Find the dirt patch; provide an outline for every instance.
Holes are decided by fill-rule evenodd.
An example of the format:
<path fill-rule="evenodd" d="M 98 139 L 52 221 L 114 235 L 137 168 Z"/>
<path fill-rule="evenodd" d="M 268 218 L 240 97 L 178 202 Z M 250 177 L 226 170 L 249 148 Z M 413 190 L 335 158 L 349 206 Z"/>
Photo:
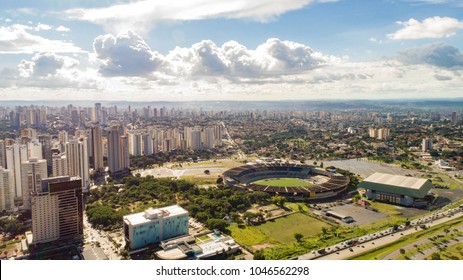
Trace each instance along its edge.
<path fill-rule="evenodd" d="M 266 243 L 263 244 L 253 245 L 252 248 L 257 251 L 257 250 L 261 250 L 267 248 L 269 248 L 275 246 L 274 244 Z"/>

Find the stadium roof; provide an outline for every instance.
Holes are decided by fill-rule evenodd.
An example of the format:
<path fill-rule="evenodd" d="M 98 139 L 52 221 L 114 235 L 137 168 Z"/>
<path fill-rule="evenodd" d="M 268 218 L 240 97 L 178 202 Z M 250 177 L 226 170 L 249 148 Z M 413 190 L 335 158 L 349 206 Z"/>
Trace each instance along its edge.
<path fill-rule="evenodd" d="M 388 174 L 380 173 L 374 173 L 359 184 L 358 187 L 361 188 L 369 189 L 386 193 L 390 193 L 418 198 L 423 198 L 433 186 L 429 180 L 420 178 L 409 177 L 405 176 Z"/>

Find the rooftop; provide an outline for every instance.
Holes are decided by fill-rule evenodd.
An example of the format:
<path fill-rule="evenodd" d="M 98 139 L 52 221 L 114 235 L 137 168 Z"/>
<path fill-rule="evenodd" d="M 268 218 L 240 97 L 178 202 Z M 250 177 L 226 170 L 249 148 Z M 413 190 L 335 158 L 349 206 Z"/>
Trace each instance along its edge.
<path fill-rule="evenodd" d="M 419 189 L 426 183 L 427 179 L 417 178 L 398 175 L 387 174 L 383 173 L 379 173 L 377 172 L 368 177 L 363 181 L 367 182 L 376 183 L 387 185 L 393 185 L 399 187 L 414 189 Z"/>
<path fill-rule="evenodd" d="M 429 190 L 433 188 L 432 184 L 429 180 L 420 178 L 409 177 L 405 176 L 388 174 L 380 173 L 374 173 L 363 181 L 357 186 L 360 188 L 364 188 L 382 192 L 392 193 L 400 195 L 408 196 L 417 198 L 421 198 L 425 197 Z"/>
<path fill-rule="evenodd" d="M 158 208 L 150 208 L 142 212 L 132 214 L 124 216 L 123 219 L 127 221 L 132 225 L 142 224 L 156 219 L 162 218 L 173 217 L 188 214 L 188 211 L 177 205 L 166 206 L 168 207 Z"/>

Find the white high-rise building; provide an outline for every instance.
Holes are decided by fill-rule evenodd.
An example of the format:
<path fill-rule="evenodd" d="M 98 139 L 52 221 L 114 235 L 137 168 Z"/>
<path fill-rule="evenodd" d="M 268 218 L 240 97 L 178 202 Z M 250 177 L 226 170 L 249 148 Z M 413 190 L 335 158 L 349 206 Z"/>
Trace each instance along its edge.
<path fill-rule="evenodd" d="M 64 176 L 69 175 L 68 162 L 67 158 L 65 154 L 54 154 L 52 157 L 52 171 L 53 177 Z"/>
<path fill-rule="evenodd" d="M 4 210 L 8 211 L 13 210 L 14 206 L 14 198 L 15 194 L 14 181 L 13 172 L 2 167 L 0 167 L 0 210 Z"/>
<path fill-rule="evenodd" d="M 203 140 L 204 146 L 202 147 L 209 149 L 210 149 L 214 148 L 215 144 L 214 132 L 214 128 L 210 127 L 206 127 L 204 130 L 204 142 Z"/>
<path fill-rule="evenodd" d="M 5 167 L 13 173 L 14 189 L 14 198 L 18 203 L 22 203 L 22 195 L 23 197 L 22 188 L 22 184 L 21 179 L 22 181 L 21 170 L 21 162 L 28 160 L 27 146 L 25 145 L 14 144 L 6 147 L 6 160 L 7 166 Z"/>
<path fill-rule="evenodd" d="M 88 192 L 90 183 L 89 170 L 89 161 L 87 143 L 87 139 L 82 137 L 78 139 L 70 139 L 68 143 L 67 142 L 66 152 L 68 163 L 68 169 L 70 177 L 76 177 L 76 176 L 81 178 L 83 192 Z"/>
<path fill-rule="evenodd" d="M 28 145 L 28 158 L 32 158 L 43 159 L 42 154 L 42 146 L 38 139 L 34 139 L 26 145 Z"/>
<path fill-rule="evenodd" d="M 43 180 L 40 189 L 32 193 L 31 198 L 32 229 L 33 235 L 33 244 L 44 243 L 61 239 L 68 240 L 77 237 L 83 236 L 82 192 L 80 180 L 66 176 L 50 178 Z"/>
<path fill-rule="evenodd" d="M 21 165 L 21 175 L 22 191 L 23 205 L 23 209 L 27 210 L 31 210 L 30 198 L 31 192 L 40 191 L 41 187 L 41 180 L 48 177 L 47 170 L 47 160 L 41 159 L 32 158 L 22 162 Z"/>

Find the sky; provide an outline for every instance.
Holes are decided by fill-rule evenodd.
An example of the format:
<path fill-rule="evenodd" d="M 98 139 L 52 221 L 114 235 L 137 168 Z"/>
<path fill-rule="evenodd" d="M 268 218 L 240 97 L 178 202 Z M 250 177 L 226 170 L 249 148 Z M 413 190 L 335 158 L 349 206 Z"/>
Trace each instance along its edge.
<path fill-rule="evenodd" d="M 113 100 L 142 101 L 265 100 L 382 99 L 463 98 L 463 0 L 226 0 L 120 0 L 116 1 L 104 0 L 1 0 L 0 5 L 0 100 Z"/>

